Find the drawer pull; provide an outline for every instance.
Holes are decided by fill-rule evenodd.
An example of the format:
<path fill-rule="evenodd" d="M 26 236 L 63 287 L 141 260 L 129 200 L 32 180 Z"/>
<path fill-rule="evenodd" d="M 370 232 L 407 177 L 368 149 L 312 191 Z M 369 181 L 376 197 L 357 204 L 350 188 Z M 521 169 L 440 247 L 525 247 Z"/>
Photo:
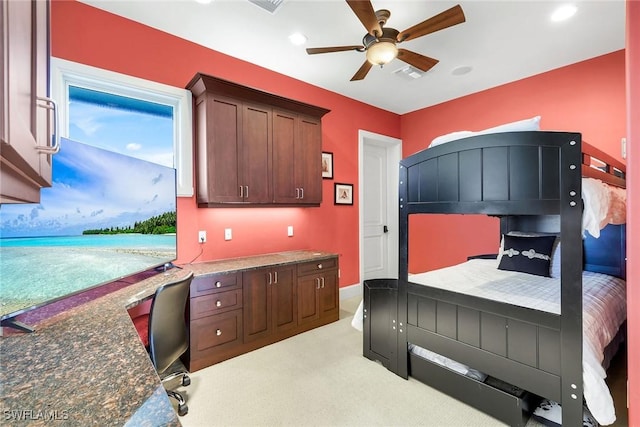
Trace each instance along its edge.
<path fill-rule="evenodd" d="M 219 336 L 223 335 L 222 334 L 222 331 L 219 329 L 216 330 L 216 335 Z"/>
<path fill-rule="evenodd" d="M 320 262 L 317 266 L 318 269 L 322 269 L 323 267 L 323 266 Z"/>
<path fill-rule="evenodd" d="M 215 284 L 216 287 L 219 288 L 222 286 L 222 285 L 220 281 L 216 281 Z"/>
<path fill-rule="evenodd" d="M 220 307 L 222 306 L 222 302 L 219 300 L 217 301 L 216 302 L 216 307 Z"/>

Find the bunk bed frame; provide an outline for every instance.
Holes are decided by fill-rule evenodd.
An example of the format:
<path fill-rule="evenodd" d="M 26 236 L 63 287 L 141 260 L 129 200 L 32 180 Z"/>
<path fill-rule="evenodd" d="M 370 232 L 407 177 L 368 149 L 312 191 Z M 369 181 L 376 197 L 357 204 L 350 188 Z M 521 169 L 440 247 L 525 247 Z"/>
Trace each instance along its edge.
<path fill-rule="evenodd" d="M 541 396 L 559 402 L 563 408 L 563 426 L 581 426 L 583 415 L 583 389 L 582 362 L 582 264 L 583 257 L 581 180 L 583 176 L 598 178 L 610 184 L 624 187 L 624 164 L 583 142 L 579 133 L 535 131 L 481 135 L 454 141 L 419 152 L 401 161 L 399 194 L 400 228 L 399 278 L 397 284 L 397 330 L 394 317 L 392 353 L 384 363 L 387 368 L 406 379 L 409 375 L 512 425 L 525 425 L 530 396 Z M 425 213 L 483 214 L 500 217 L 501 233 L 516 230 L 555 232 L 561 236 L 561 315 L 553 314 L 416 284 L 409 281 L 409 215 Z M 408 352 L 407 343 L 415 344 L 470 366 L 504 382 L 519 387 L 524 393 L 512 393 L 506 388 L 479 382 L 439 366 Z M 589 270 L 624 276 L 624 227 L 619 227 L 618 238 L 621 253 L 604 261 L 596 256 Z"/>

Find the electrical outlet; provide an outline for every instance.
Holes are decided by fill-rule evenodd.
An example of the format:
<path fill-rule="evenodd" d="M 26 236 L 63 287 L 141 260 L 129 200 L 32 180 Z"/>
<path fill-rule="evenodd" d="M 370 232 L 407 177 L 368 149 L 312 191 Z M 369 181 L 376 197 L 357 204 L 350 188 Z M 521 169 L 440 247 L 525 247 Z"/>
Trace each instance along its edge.
<path fill-rule="evenodd" d="M 206 241 L 206 231 L 202 230 L 198 232 L 198 242 L 201 243 L 205 243 Z"/>
<path fill-rule="evenodd" d="M 293 226 L 288 226 L 287 231 L 287 236 L 291 237 L 292 236 L 294 235 Z"/>
<path fill-rule="evenodd" d="M 226 228 L 224 231 L 224 239 L 228 241 L 228 240 L 232 240 L 232 229 L 230 228 Z"/>

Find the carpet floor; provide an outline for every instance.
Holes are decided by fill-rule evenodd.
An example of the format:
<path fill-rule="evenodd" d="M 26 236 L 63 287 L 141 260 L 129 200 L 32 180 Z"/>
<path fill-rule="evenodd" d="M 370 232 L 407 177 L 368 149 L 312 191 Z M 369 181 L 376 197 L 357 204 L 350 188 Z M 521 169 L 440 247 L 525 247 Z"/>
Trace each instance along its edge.
<path fill-rule="evenodd" d="M 368 360 L 362 356 L 362 333 L 351 327 L 351 320 L 360 298 L 341 300 L 340 320 L 333 323 L 217 364 L 190 374 L 191 386 L 178 388 L 187 399 L 189 413 L 180 419 L 184 427 L 232 426 L 489 426 L 504 426 L 501 422 L 434 389 L 413 379 L 405 380 L 390 372 L 379 363 Z M 626 409 L 623 417 L 619 416 L 616 426 L 626 425 Z M 541 426 L 531 419 L 526 427 Z M 618 388 L 623 380 L 612 379 Z M 626 376 L 626 369 L 620 374 Z"/>

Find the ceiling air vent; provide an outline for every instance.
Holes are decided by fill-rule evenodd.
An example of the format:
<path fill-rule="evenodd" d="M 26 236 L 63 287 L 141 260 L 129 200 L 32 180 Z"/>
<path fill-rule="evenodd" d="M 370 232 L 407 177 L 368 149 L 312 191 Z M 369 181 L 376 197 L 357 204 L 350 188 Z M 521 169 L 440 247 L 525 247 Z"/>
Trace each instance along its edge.
<path fill-rule="evenodd" d="M 249 0 L 249 2 L 254 4 L 272 14 L 273 14 L 281 7 L 285 0 Z"/>
<path fill-rule="evenodd" d="M 410 65 L 401 68 L 393 72 L 395 74 L 402 78 L 406 79 L 411 80 L 417 79 L 423 76 L 426 73 Z"/>

